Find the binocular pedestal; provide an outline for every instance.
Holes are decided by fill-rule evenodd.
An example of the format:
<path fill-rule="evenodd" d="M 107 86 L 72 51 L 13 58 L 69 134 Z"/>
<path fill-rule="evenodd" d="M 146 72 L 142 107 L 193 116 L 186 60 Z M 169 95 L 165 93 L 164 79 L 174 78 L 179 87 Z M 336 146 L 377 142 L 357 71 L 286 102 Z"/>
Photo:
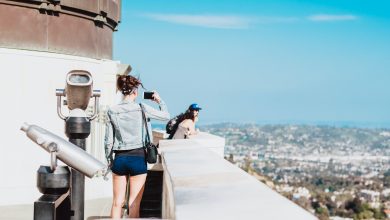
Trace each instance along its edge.
<path fill-rule="evenodd" d="M 65 122 L 65 132 L 70 142 L 76 145 L 85 151 L 86 148 L 86 138 L 89 136 L 91 123 L 87 117 L 68 117 Z M 83 174 L 76 170 L 72 168 L 71 173 L 72 178 L 71 197 L 71 205 L 73 212 L 72 220 L 84 220 L 84 209 L 85 187 L 85 178 Z"/>
<path fill-rule="evenodd" d="M 90 122 L 84 119 L 69 119 L 68 124 L 69 137 L 76 137 L 71 139 L 72 143 L 38 126 L 24 123 L 21 128 L 31 140 L 40 146 L 50 154 L 51 161 L 50 166 L 41 166 L 37 172 L 37 186 L 39 191 L 43 194 L 34 204 L 34 220 L 67 220 L 74 219 L 83 220 L 84 214 L 84 176 L 91 178 L 97 175 L 101 175 L 107 171 L 107 166 L 92 156 L 85 152 L 85 139 L 88 135 L 90 128 Z M 70 169 L 66 166 L 57 166 L 57 159 L 59 159 L 70 167 L 74 168 L 71 173 Z"/>
<path fill-rule="evenodd" d="M 70 200 L 69 187 L 70 189 L 70 172 L 68 166 L 57 166 L 53 172 L 52 168 L 49 166 L 41 166 L 37 172 L 37 186 L 39 191 L 43 194 L 38 200 L 34 202 L 34 220 L 69 220 L 71 215 Z"/>

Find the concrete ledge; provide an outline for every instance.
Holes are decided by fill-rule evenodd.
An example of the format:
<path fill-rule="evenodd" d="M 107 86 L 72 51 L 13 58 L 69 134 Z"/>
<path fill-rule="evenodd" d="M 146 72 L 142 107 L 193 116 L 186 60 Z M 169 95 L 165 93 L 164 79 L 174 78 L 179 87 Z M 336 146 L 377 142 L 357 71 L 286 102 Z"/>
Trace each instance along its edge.
<path fill-rule="evenodd" d="M 208 136 L 209 139 L 197 140 L 193 139 L 187 140 L 166 140 L 160 141 L 162 156 L 162 164 L 164 172 L 163 203 L 163 218 L 176 219 L 259 219 L 267 219 L 278 220 L 293 219 L 306 220 L 317 219 L 313 215 L 286 198 L 274 191 L 245 172 L 222 158 L 220 155 L 213 152 L 213 144 L 218 143 L 219 138 L 213 140 L 213 136 Z"/>
<path fill-rule="evenodd" d="M 161 151 L 167 152 L 170 151 L 174 151 L 182 149 L 208 149 L 215 153 L 221 157 L 223 158 L 224 154 L 225 139 L 208 133 L 202 132 L 199 133 L 199 134 L 190 139 L 177 139 L 171 140 L 161 139 L 159 140 L 159 144 Z"/>

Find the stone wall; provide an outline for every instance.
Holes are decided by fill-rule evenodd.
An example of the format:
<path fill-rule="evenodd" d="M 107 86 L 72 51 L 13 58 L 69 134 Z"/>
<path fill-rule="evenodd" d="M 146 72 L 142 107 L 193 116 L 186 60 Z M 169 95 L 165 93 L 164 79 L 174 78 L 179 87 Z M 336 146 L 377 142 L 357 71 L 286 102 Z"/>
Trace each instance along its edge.
<path fill-rule="evenodd" d="M 39 51 L 51 52 L 100 59 L 112 59 L 113 47 L 113 31 L 115 31 L 120 20 L 121 1 L 117 0 L 88 0 L 78 1 L 72 0 L 50 1 L 26 0 L 22 1 L 6 0 L 0 0 L 0 47 Z"/>
<path fill-rule="evenodd" d="M 290 219 L 309 220 L 316 219 L 316 217 L 262 183 L 236 166 L 227 161 L 223 157 L 224 139 L 207 133 L 202 133 L 194 139 L 176 140 L 161 140 L 160 145 L 162 157 L 162 166 L 164 174 L 163 199 L 163 204 L 162 217 L 168 219 L 186 220 L 209 219 L 230 219 L 234 220 L 239 219 L 262 219 L 283 220 Z"/>

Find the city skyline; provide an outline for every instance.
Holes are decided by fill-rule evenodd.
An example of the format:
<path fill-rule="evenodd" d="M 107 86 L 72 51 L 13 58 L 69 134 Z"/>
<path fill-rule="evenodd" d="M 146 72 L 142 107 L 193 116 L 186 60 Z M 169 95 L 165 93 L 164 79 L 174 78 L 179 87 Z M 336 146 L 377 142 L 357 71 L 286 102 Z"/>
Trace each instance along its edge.
<path fill-rule="evenodd" d="M 183 111 L 193 102 L 197 102 L 204 108 L 201 112 L 200 123 L 236 122 L 253 123 L 269 122 L 274 123 L 332 123 L 372 124 L 387 128 L 390 123 L 390 103 L 386 101 L 390 94 L 387 84 L 390 80 L 390 42 L 390 16 L 387 12 L 390 8 L 390 3 L 379 2 L 351 1 L 248 1 L 244 3 L 239 1 L 210 2 L 206 1 L 158 1 L 148 2 L 122 1 L 122 21 L 119 26 L 119 31 L 114 34 L 114 59 L 132 65 L 134 74 L 139 75 L 148 89 L 157 89 L 167 103 L 172 116 Z"/>

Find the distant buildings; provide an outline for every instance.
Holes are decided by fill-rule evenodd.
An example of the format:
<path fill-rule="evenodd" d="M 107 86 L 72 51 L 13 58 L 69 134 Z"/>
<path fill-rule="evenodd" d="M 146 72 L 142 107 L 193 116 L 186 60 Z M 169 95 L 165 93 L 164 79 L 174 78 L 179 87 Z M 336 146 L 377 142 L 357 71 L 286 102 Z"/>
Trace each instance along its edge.
<path fill-rule="evenodd" d="M 361 190 L 359 194 L 360 198 L 367 202 L 371 203 L 375 203 L 379 202 L 380 198 L 380 193 L 372 190 L 368 190 L 365 189 Z"/>
<path fill-rule="evenodd" d="M 310 191 L 307 188 L 303 187 L 298 187 L 298 188 L 294 190 L 293 197 L 293 199 L 298 199 L 302 197 L 308 199 L 311 197 Z"/>
<path fill-rule="evenodd" d="M 324 210 L 330 215 L 332 220 L 352 220 L 353 215 L 359 213 L 345 209 L 346 205 L 356 200 L 369 205 L 371 209 L 375 209 L 383 214 L 390 215 L 390 201 L 386 202 L 390 194 L 390 189 L 385 187 L 384 183 L 387 171 L 390 170 L 390 142 L 388 138 L 390 134 L 389 129 L 376 129 L 344 128 L 324 126 L 305 126 L 277 125 L 251 126 L 240 125 L 236 127 L 230 124 L 228 128 L 221 126 L 215 128 L 211 126 L 203 129 L 211 133 L 225 137 L 227 145 L 225 152 L 226 158 L 233 158 L 236 165 L 249 170 L 260 180 L 287 197 L 293 200 L 306 209 L 320 215 L 324 214 Z M 343 210 L 341 216 L 350 216 L 345 218 L 335 216 L 335 209 Z M 317 208 L 310 207 L 312 202 L 319 203 Z M 253 167 L 248 169 L 248 164 Z M 385 213 L 381 207 L 385 207 Z M 275 184 L 270 184 L 271 180 Z"/>

